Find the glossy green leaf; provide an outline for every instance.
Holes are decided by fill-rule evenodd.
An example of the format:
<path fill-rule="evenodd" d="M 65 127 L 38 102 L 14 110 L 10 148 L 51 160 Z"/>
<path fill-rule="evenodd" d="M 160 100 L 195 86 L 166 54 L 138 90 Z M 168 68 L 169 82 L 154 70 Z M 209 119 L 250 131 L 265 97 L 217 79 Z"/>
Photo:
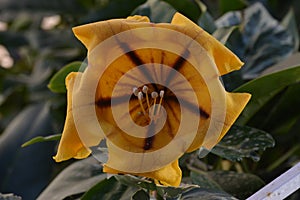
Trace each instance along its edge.
<path fill-rule="evenodd" d="M 206 172 L 198 171 L 197 172 L 192 170 L 190 174 L 191 180 L 192 178 L 192 183 L 198 185 L 202 188 L 218 190 L 222 191 L 222 189 L 220 185 L 211 178 L 208 176 L 207 176 Z"/>
<path fill-rule="evenodd" d="M 159 23 L 160 22 L 171 22 L 171 20 L 176 12 L 176 10 L 169 4 L 163 1 L 159 0 L 147 0 L 145 3 L 139 6 L 135 9 L 131 15 L 137 15 L 148 16 L 151 22 Z"/>
<path fill-rule="evenodd" d="M 143 188 L 147 190 L 156 190 L 156 186 L 154 182 L 153 184 L 153 181 L 142 179 L 139 177 L 134 176 L 130 175 L 115 175 L 115 178 L 121 183 L 128 186 L 133 187 L 139 188 Z"/>
<path fill-rule="evenodd" d="M 213 17 L 211 15 L 207 10 L 207 9 L 206 5 L 201 2 L 202 1 L 197 0 L 196 2 L 198 5 L 201 11 L 201 14 L 197 22 L 197 24 L 209 33 L 213 33 L 216 29 L 217 28 L 214 21 Z"/>
<path fill-rule="evenodd" d="M 246 173 L 239 173 L 232 171 L 212 171 L 206 172 L 198 170 L 192 170 L 191 175 L 190 175 L 194 183 L 198 184 L 202 188 L 209 189 L 222 192 L 226 192 L 240 199 L 245 199 L 255 192 L 263 186 L 264 186 L 264 182 L 258 177 L 252 174 Z"/>
<path fill-rule="evenodd" d="M 66 92 L 65 79 L 67 75 L 71 72 L 75 72 L 82 71 L 86 68 L 87 65 L 84 63 L 76 61 L 76 62 L 69 63 L 69 64 L 65 66 L 54 75 L 51 79 L 48 85 L 48 88 L 53 92 L 60 93 L 64 93 Z"/>
<path fill-rule="evenodd" d="M 194 1 L 186 0 L 175 1 L 173 0 L 162 0 L 164 1 L 171 5 L 171 6 L 179 12 L 181 13 L 190 19 L 195 22 L 197 22 L 198 19 L 202 13 L 202 12 L 197 4 L 197 3 L 199 0 Z"/>
<path fill-rule="evenodd" d="M 245 125 L 256 113 L 276 95 L 280 93 L 286 87 L 292 84 L 299 83 L 300 81 L 300 66 L 298 66 L 271 74 L 258 78 L 243 85 L 235 90 L 237 92 L 247 92 L 253 94 L 250 101 L 236 122 L 239 124 Z"/>
<path fill-rule="evenodd" d="M 235 10 L 240 10 L 246 7 L 247 5 L 246 1 L 244 0 L 229 0 L 231 1 L 225 0 L 220 0 L 220 9 L 221 13 L 224 13 Z"/>
<path fill-rule="evenodd" d="M 198 199 L 205 200 L 236 200 L 238 199 L 225 192 L 218 190 L 202 188 L 201 187 L 199 188 L 192 188 L 182 193 L 181 197 L 177 199 L 182 200 L 200 200 Z"/>
<path fill-rule="evenodd" d="M 263 71 L 261 74 L 262 76 L 277 72 L 287 69 L 292 68 L 298 66 L 300 66 L 300 52 L 297 52 L 288 57 L 280 62 L 279 62 Z"/>
<path fill-rule="evenodd" d="M 129 199 L 136 193 L 137 189 L 132 187 L 127 186 L 121 183 L 113 176 L 108 179 L 105 179 L 95 185 L 86 192 L 81 198 L 81 200 L 109 200 L 114 199 L 123 200 L 127 200 Z"/>
<path fill-rule="evenodd" d="M 133 195 L 131 199 L 134 200 L 150 200 L 150 196 L 149 195 L 145 190 L 141 189 L 142 190 L 139 190 Z"/>
<path fill-rule="evenodd" d="M 223 27 L 218 29 L 214 31 L 212 35 L 223 44 L 225 45 L 228 39 L 232 33 L 232 32 L 238 28 L 237 26 L 233 26 L 229 27 Z"/>
<path fill-rule="evenodd" d="M 192 188 L 199 187 L 195 185 L 189 185 L 177 187 L 163 186 L 154 184 L 152 181 L 146 180 L 142 178 L 129 175 L 115 175 L 115 178 L 121 183 L 130 187 L 131 187 L 139 189 L 144 189 L 148 191 L 157 191 L 158 194 L 163 197 L 168 198 L 176 198 L 178 197 L 184 192 L 191 189 Z"/>
<path fill-rule="evenodd" d="M 45 199 L 50 200 L 63 199 L 69 196 L 76 194 L 80 194 L 87 191 L 94 185 L 103 180 L 107 180 L 107 175 L 102 172 L 102 168 L 101 164 L 97 160 L 92 157 L 86 159 L 78 161 L 64 169 L 48 186 L 40 195 L 37 199 L 39 200 L 43 200 Z"/>
<path fill-rule="evenodd" d="M 217 28 L 240 25 L 239 34 L 236 34 L 229 38 L 228 43 L 229 48 L 238 55 L 245 64 L 241 69 L 242 77 L 247 80 L 258 77 L 262 71 L 279 61 L 293 53 L 294 49 L 294 44 L 292 35 L 275 19 L 270 14 L 264 6 L 260 3 L 256 3 L 241 11 L 236 11 L 227 13 L 216 21 Z"/>
<path fill-rule="evenodd" d="M 294 11 L 295 10 L 291 9 L 289 11 L 283 19 L 281 23 L 282 27 L 283 26 L 289 31 L 293 38 L 294 48 L 294 52 L 297 52 L 299 48 L 299 34 L 298 30 L 297 23 Z"/>
<path fill-rule="evenodd" d="M 61 134 L 55 134 L 57 135 L 52 135 L 44 137 L 40 136 L 35 137 L 33 138 L 21 145 L 22 147 L 26 147 L 33 144 L 42 142 L 55 141 L 60 139 L 61 138 Z"/>
<path fill-rule="evenodd" d="M 239 199 L 245 199 L 250 196 L 266 184 L 260 179 L 260 178 L 252 174 L 246 173 L 240 173 L 232 171 L 209 171 L 211 172 L 207 172 L 207 176 L 213 180 L 221 186 L 224 191 L 238 198 Z"/>
<path fill-rule="evenodd" d="M 221 157 L 225 158 L 234 162 L 243 160 L 241 158 L 250 158 L 255 161 L 259 161 L 260 157 L 259 151 L 263 151 L 267 148 L 273 147 L 275 144 L 275 142 L 271 135 L 261 130 L 249 127 L 244 126 L 244 127 L 234 125 L 224 137 L 211 151 L 211 153 L 215 154 Z"/>

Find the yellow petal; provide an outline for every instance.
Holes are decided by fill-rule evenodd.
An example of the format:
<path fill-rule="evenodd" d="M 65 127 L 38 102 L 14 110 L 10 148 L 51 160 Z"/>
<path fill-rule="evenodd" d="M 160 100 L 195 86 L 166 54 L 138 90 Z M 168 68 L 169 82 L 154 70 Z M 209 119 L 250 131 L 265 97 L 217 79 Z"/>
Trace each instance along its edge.
<path fill-rule="evenodd" d="M 224 126 L 219 138 L 218 141 L 219 142 L 224 136 L 236 120 L 240 114 L 243 110 L 250 99 L 251 98 L 251 94 L 247 93 L 227 93 L 226 104 L 227 105 L 226 110 L 226 116 Z"/>
<path fill-rule="evenodd" d="M 171 24 L 173 25 L 180 26 L 181 28 L 177 30 L 193 38 L 203 46 L 208 52 L 214 60 L 219 70 L 221 75 L 226 74 L 234 70 L 236 70 L 240 69 L 243 64 L 238 57 L 212 36 L 206 32 L 201 28 L 190 20 L 181 14 L 180 13 L 176 13 L 173 18 Z"/>
<path fill-rule="evenodd" d="M 187 151 L 187 152 L 191 152 L 196 150 L 200 148 L 202 146 L 207 147 L 205 148 L 210 149 L 218 143 L 224 136 L 228 131 L 240 114 L 250 99 L 251 95 L 247 93 L 232 93 L 226 92 L 226 113 L 225 120 L 224 122 L 214 121 L 212 122 L 215 123 L 222 123 L 223 128 L 219 136 L 217 141 L 213 140 L 214 141 L 210 141 L 210 138 L 205 138 L 208 127 L 211 126 L 210 121 L 206 120 L 207 121 L 203 120 L 201 126 L 203 127 L 199 127 L 199 131 L 193 142 Z"/>
<path fill-rule="evenodd" d="M 154 179 L 156 183 L 167 186 L 172 186 L 176 187 L 180 185 L 182 173 L 180 169 L 178 164 L 178 160 L 177 160 L 172 163 L 158 170 L 152 172 L 142 173 L 129 173 L 131 174 L 139 176 L 146 177 Z M 119 171 L 109 167 L 110 166 L 104 165 L 103 171 L 108 173 L 115 174 L 128 174 L 125 172 Z"/>
<path fill-rule="evenodd" d="M 81 74 L 82 73 L 71 73 L 67 76 L 66 80 L 66 84 L 68 95 L 67 100 L 68 98 L 67 107 L 67 114 L 63 132 L 62 137 L 60 141 L 57 154 L 53 157 L 57 163 L 71 158 L 75 158 L 80 159 L 88 157 L 91 152 L 91 150 L 85 147 L 81 141 L 75 126 L 74 120 L 72 112 L 72 95 L 74 82 L 75 78 L 80 78 Z"/>
<path fill-rule="evenodd" d="M 150 22 L 149 18 L 147 16 L 143 16 L 135 15 L 136 16 L 131 16 L 127 17 L 127 20 L 131 20 L 141 22 Z"/>
<path fill-rule="evenodd" d="M 73 31 L 76 37 L 85 45 L 88 50 L 91 50 L 106 39 L 119 33 L 134 28 L 149 26 L 150 26 L 149 20 L 147 17 L 143 16 L 131 16 L 133 17 L 129 17 L 126 19 L 115 19 L 104 21 L 97 22 L 79 26 L 73 28 Z"/>

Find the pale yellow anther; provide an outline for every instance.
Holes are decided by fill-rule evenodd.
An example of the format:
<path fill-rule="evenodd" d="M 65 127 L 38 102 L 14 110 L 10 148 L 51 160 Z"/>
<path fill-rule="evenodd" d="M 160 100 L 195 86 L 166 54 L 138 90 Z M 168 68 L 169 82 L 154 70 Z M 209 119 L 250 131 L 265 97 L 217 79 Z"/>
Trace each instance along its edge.
<path fill-rule="evenodd" d="M 151 95 L 152 98 L 155 99 L 158 97 L 158 93 L 156 92 L 152 92 Z"/>
<path fill-rule="evenodd" d="M 138 96 L 139 91 L 137 87 L 134 87 L 133 90 L 133 94 L 136 96 Z"/>
<path fill-rule="evenodd" d="M 142 91 L 146 94 L 147 94 L 148 88 L 147 86 L 143 86 Z"/>

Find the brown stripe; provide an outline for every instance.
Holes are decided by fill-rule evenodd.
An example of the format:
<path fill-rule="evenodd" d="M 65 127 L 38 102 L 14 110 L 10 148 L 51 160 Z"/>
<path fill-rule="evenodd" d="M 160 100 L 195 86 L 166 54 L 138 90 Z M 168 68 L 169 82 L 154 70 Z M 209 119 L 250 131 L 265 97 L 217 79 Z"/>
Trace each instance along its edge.
<path fill-rule="evenodd" d="M 128 44 L 118 41 L 118 42 L 120 46 L 123 50 L 126 56 L 137 66 L 139 66 L 145 64 L 143 60 L 136 54 L 136 52 L 129 47 Z M 145 69 L 144 67 L 145 71 L 142 71 L 142 75 L 143 73 L 149 83 L 151 83 L 153 87 L 157 90 L 157 88 L 155 84 L 154 85 L 154 80 L 152 76 L 151 75 L 150 71 L 146 68 Z"/>
<path fill-rule="evenodd" d="M 95 103 L 97 105 L 95 106 L 102 107 L 110 107 L 111 105 L 111 100 L 113 100 L 109 97 L 104 97 L 106 98 L 101 98 L 97 99 Z M 113 98 L 116 104 L 118 104 L 125 103 L 128 99 L 128 95 L 123 95 L 125 96 L 113 97 Z"/>
<path fill-rule="evenodd" d="M 184 65 L 187 61 L 186 62 L 186 58 L 188 58 L 190 54 L 188 50 L 189 49 L 185 49 L 185 50 L 176 60 L 172 66 L 169 67 L 171 67 L 177 71 L 179 71 Z M 171 71 L 168 75 L 167 79 L 166 80 L 165 86 L 167 86 L 171 83 L 170 82 L 174 77 L 176 73 L 174 72 L 176 71 Z"/>
<path fill-rule="evenodd" d="M 210 116 L 206 111 L 199 106 L 199 107 L 190 102 L 183 99 L 182 98 L 180 102 L 184 105 L 180 105 L 186 107 L 187 109 L 196 114 L 197 114 L 197 110 L 201 111 L 200 112 L 200 116 L 206 119 L 208 119 Z M 169 96 L 167 100 L 178 101 L 176 97 L 174 96 Z"/>

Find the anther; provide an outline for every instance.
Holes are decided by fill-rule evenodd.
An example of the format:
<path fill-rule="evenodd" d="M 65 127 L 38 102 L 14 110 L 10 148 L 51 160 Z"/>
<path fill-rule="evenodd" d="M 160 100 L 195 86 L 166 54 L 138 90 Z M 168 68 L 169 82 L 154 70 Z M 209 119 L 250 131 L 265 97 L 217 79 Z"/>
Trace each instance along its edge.
<path fill-rule="evenodd" d="M 143 86 L 142 91 L 146 94 L 148 90 L 148 87 L 147 86 Z"/>
<path fill-rule="evenodd" d="M 139 91 L 137 87 L 134 87 L 133 90 L 133 94 L 136 96 L 138 96 Z"/>
<path fill-rule="evenodd" d="M 164 94 L 164 90 L 161 90 L 160 93 L 160 97 L 163 98 Z"/>
<path fill-rule="evenodd" d="M 155 99 L 158 97 L 158 93 L 156 92 L 152 92 L 151 95 L 152 98 Z"/>

